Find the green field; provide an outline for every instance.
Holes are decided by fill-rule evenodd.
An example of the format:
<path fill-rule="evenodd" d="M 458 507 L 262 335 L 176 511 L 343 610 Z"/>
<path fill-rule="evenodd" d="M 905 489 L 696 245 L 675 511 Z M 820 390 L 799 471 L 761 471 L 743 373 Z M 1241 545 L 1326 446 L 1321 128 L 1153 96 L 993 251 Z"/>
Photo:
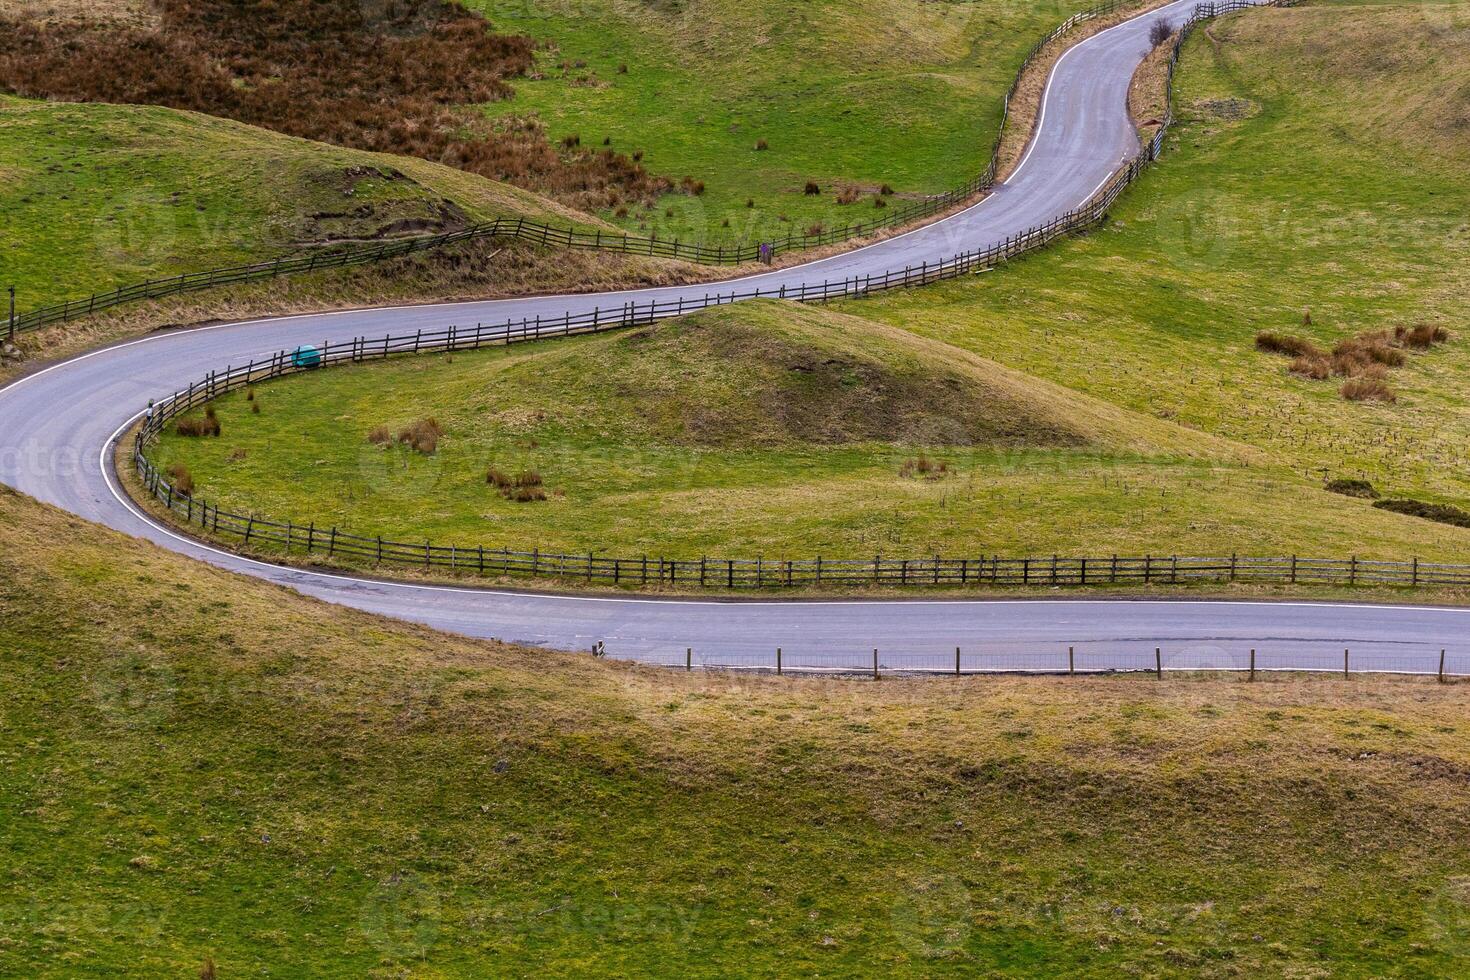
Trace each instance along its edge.
<path fill-rule="evenodd" d="M 1386 492 L 1470 506 L 1470 398 L 1470 226 L 1470 87 L 1470 4 L 1331 4 L 1226 18 L 1190 43 L 1177 86 L 1182 120 L 1162 161 L 1122 200 L 1104 229 L 982 278 L 848 305 L 845 310 L 955 345 L 1131 410 L 1250 445 L 1305 478 L 1364 477 Z M 1286 360 L 1253 349 L 1259 329 L 1306 335 L 1326 345 L 1360 331 L 1427 322 L 1448 327 L 1455 339 L 1432 353 L 1414 354 L 1388 377 L 1399 398 L 1395 405 L 1350 404 L 1337 397 L 1338 381 L 1309 381 L 1286 373 Z"/>
<path fill-rule="evenodd" d="M 4 212 L 6 234 L 0 244 L 0 283 L 16 286 L 21 311 L 152 278 L 263 260 L 325 244 L 445 230 L 503 215 L 533 218 L 563 226 L 586 225 L 591 219 L 514 188 L 416 159 L 345 150 L 201 115 L 151 107 L 36 102 L 0 95 L 0 212 Z"/>
<path fill-rule="evenodd" d="M 1382 511 L 1321 489 L 1323 478 L 1367 477 L 1385 494 L 1470 505 L 1465 458 L 1470 337 L 1458 337 L 1391 372 L 1396 405 L 1345 403 L 1335 381 L 1304 381 L 1252 344 L 1257 329 L 1300 331 L 1324 343 L 1368 328 L 1432 321 L 1462 333 L 1470 187 L 1453 121 L 1453 83 L 1468 54 L 1418 6 L 1354 6 L 1255 12 L 1220 23 L 1190 44 L 1180 82 L 1181 125 L 1164 160 L 1126 197 L 1105 229 L 977 279 L 842 305 L 845 315 L 776 304 L 722 310 L 655 331 L 656 342 L 614 337 L 341 369 L 260 389 L 258 416 L 237 396 L 218 406 L 226 431 L 220 440 L 164 439 L 157 461 L 188 465 L 202 495 L 232 509 L 405 540 L 600 553 L 789 557 L 951 554 L 1270 553 L 1464 560 L 1470 532 Z M 431 416 L 447 429 L 434 455 L 368 445 L 371 427 L 398 428 Z M 1403 93 L 1406 117 L 1373 118 L 1356 105 L 1370 38 L 1381 64 L 1372 80 Z M 512 503 L 485 482 L 488 467 L 539 471 L 551 496 L 546 502 Z M 952 467 L 942 480 L 901 475 L 902 463 L 924 453 Z M 893 400 L 916 412 L 936 409 L 949 425 L 893 426 Z M 1089 432 L 1056 439 L 1056 419 L 1103 418 Z M 959 419 L 1012 418 L 1015 432 L 971 431 Z M 800 370 L 829 361 L 867 366 L 874 376 Z M 773 431 L 771 421 L 785 414 L 818 422 Z M 714 337 L 672 353 L 667 337 Z M 835 436 L 818 423 L 833 412 L 844 420 Z M 825 394 L 812 404 L 797 396 L 803 383 Z M 873 380 L 888 371 L 909 378 L 897 386 Z M 981 365 L 963 378 L 951 377 L 960 364 Z M 1402 163 L 1411 140 L 1420 163 Z"/>
<path fill-rule="evenodd" d="M 642 151 L 649 170 L 678 180 L 687 174 L 706 183 L 703 196 L 672 194 L 652 208 L 605 216 L 634 231 L 705 242 L 749 242 L 801 233 L 815 223 L 832 229 L 881 217 L 871 198 L 886 183 L 899 193 L 890 204 L 956 187 L 983 170 L 998 128 L 1002 99 L 1031 44 L 1084 4 L 1054 0 L 931 2 L 924 0 L 827 0 L 795 5 L 767 0 L 678 0 L 632 3 L 596 0 L 467 0 L 499 30 L 524 32 L 554 45 L 539 54 L 537 78 L 515 80 L 515 97 L 486 109 L 498 114 L 534 114 L 545 122 L 553 139 L 575 134 L 587 145 L 610 144 L 622 152 Z M 851 186 L 866 192 L 855 204 L 836 204 L 838 189 Z M 815 198 L 803 192 L 808 180 L 823 189 Z"/>
<path fill-rule="evenodd" d="M 313 602 L 98 529 L 0 488 L 0 848 L 0 974 L 12 976 L 196 976 L 211 962 L 218 976 L 755 975 L 886 973 L 908 976 L 1062 973 L 1078 976 L 1457 975 L 1470 968 L 1469 686 L 1427 680 L 1214 677 L 840 681 L 687 675 L 463 640 Z"/>

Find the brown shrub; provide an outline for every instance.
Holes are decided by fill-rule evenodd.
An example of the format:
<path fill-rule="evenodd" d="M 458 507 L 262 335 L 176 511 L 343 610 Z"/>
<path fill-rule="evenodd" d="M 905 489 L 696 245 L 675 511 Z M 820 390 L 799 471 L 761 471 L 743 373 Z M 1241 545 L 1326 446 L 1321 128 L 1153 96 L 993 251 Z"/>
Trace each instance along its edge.
<path fill-rule="evenodd" d="M 507 497 L 517 502 L 523 502 L 545 501 L 547 497 L 544 491 L 535 487 L 518 487 Z"/>
<path fill-rule="evenodd" d="M 1341 362 L 1346 369 L 1356 365 L 1360 368 L 1370 364 L 1401 366 L 1405 360 L 1403 352 L 1392 345 L 1387 331 L 1373 331 L 1359 334 L 1339 342 L 1333 348 L 1334 362 Z M 1347 374 L 1358 373 L 1352 370 L 1345 370 L 1339 373 Z"/>
<path fill-rule="evenodd" d="M 848 186 L 839 191 L 836 197 L 836 203 L 840 205 L 848 205 L 857 201 L 860 197 L 861 193 L 857 188 Z"/>
<path fill-rule="evenodd" d="M 1396 403 L 1396 395 L 1383 381 L 1375 378 L 1356 377 L 1351 378 L 1342 385 L 1340 393 L 1343 398 L 1350 401 L 1376 401 L 1386 403 Z"/>
<path fill-rule="evenodd" d="M 875 196 L 873 200 L 874 206 L 877 208 L 883 208 L 887 207 L 887 200 L 881 196 Z"/>
<path fill-rule="evenodd" d="M 1411 499 L 1397 499 L 1379 500 L 1374 503 L 1374 507 L 1397 513 L 1461 527 L 1470 527 L 1470 513 L 1451 505 L 1437 504 Z"/>
<path fill-rule="evenodd" d="M 696 196 L 704 194 L 705 190 L 705 182 L 686 175 L 680 182 L 680 190 L 687 195 Z"/>
<path fill-rule="evenodd" d="M 1310 340 L 1298 336 L 1281 334 L 1271 331 L 1261 331 L 1256 335 L 1255 342 L 1257 348 L 1266 352 L 1299 357 L 1322 357 L 1326 354 Z"/>
<path fill-rule="evenodd" d="M 890 185 L 885 183 L 880 187 L 879 194 L 885 196 L 890 196 L 894 194 L 894 190 Z"/>
<path fill-rule="evenodd" d="M 389 429 L 385 426 L 380 425 L 371 430 L 367 436 L 367 440 L 370 444 L 377 445 L 383 445 L 391 442 L 391 435 Z"/>
<path fill-rule="evenodd" d="M 821 235 L 825 230 L 825 226 L 820 222 L 816 222 L 804 229 L 804 235 L 808 237 L 815 237 Z"/>
<path fill-rule="evenodd" d="M 1331 361 L 1322 355 L 1313 356 L 1303 355 L 1294 359 L 1289 366 L 1289 372 L 1315 380 L 1324 380 L 1331 376 L 1333 368 Z"/>
<path fill-rule="evenodd" d="M 182 418 L 176 421 L 175 430 L 178 435 L 189 437 L 218 437 L 221 433 L 221 426 L 212 406 L 207 408 L 206 413 L 203 417 Z"/>
<path fill-rule="evenodd" d="M 815 182 L 811 181 L 807 181 L 804 188 L 804 194 L 808 196 L 815 196 L 821 194 L 820 186 Z"/>
<path fill-rule="evenodd" d="M 915 458 L 906 459 L 901 465 L 899 471 L 900 475 L 905 477 L 918 476 L 928 479 L 941 479 L 950 472 L 947 462 L 933 460 L 922 454 Z"/>
<path fill-rule="evenodd" d="M 543 485 L 542 477 L 538 470 L 527 470 L 516 475 L 515 484 L 518 488 L 539 487 Z"/>
<path fill-rule="evenodd" d="M 185 464 L 175 464 L 168 469 L 170 482 L 176 494 L 187 497 L 192 497 L 195 487 L 191 472 Z"/>
<path fill-rule="evenodd" d="M 761 138 L 756 141 L 754 148 L 757 151 L 764 151 L 768 149 L 768 140 Z"/>
<path fill-rule="evenodd" d="M 415 422 L 401 430 L 398 436 L 398 443 L 424 455 L 433 454 L 437 449 L 438 442 L 444 432 L 436 419 L 430 417 Z"/>
<path fill-rule="evenodd" d="M 487 470 L 486 482 L 500 490 L 505 490 L 513 485 L 512 478 L 501 470 L 494 466 L 490 466 Z"/>
<path fill-rule="evenodd" d="M 1436 344 L 1448 341 L 1450 337 L 1449 331 L 1445 327 L 1428 324 L 1420 324 L 1410 328 L 1399 326 L 1395 330 L 1395 336 L 1403 345 L 1414 349 L 1425 350 L 1432 348 Z"/>

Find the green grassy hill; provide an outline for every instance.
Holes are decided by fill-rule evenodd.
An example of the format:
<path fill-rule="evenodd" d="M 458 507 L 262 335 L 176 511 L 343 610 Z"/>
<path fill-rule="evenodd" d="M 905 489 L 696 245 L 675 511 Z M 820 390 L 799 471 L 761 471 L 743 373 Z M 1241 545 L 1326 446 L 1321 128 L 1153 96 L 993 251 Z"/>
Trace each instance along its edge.
<path fill-rule="evenodd" d="M 518 189 L 417 159 L 344 150 L 202 115 L 152 107 L 37 102 L 0 95 L 0 206 L 8 232 L 0 246 L 0 282 L 16 285 L 22 310 L 152 278 L 271 258 L 321 244 L 447 230 L 499 216 L 524 217 L 564 226 L 590 226 L 595 220 Z"/>
<path fill-rule="evenodd" d="M 809 973 L 1150 975 L 1462 974 L 1470 960 L 1469 686 L 1386 679 L 1180 677 L 839 681 L 687 675 L 457 639 L 328 606 L 208 568 L 86 524 L 0 489 L 0 845 L 0 974 L 25 976 L 254 974 L 447 977 L 547 973 L 745 975 Z"/>
<path fill-rule="evenodd" d="M 1470 210 L 1465 78 L 1470 74 L 1470 4 L 1332 4 L 1233 15 L 1194 36 L 1178 79 L 1179 125 L 1161 162 L 1121 201 L 1107 227 L 988 276 L 850 305 L 848 312 L 901 326 L 1130 409 L 1255 446 L 1305 477 L 1363 477 L 1387 492 L 1470 506 L 1470 471 L 1464 464 L 1470 426 L 1465 379 L 1470 376 L 1470 244 L 1464 217 Z M 1399 401 L 1392 405 L 1345 402 L 1337 393 L 1341 380 L 1313 381 L 1288 373 L 1288 360 L 1255 350 L 1254 337 L 1261 330 L 1303 335 L 1326 347 L 1360 332 L 1420 323 L 1444 326 L 1454 339 L 1387 373 Z"/>
<path fill-rule="evenodd" d="M 514 98 L 486 109 L 499 115 L 533 113 L 545 122 L 553 139 L 575 134 L 587 145 L 610 144 L 623 152 L 641 151 L 649 169 L 678 179 L 687 173 L 705 183 L 703 196 L 670 195 L 656 206 L 609 217 L 632 229 L 697 240 L 746 242 L 799 233 L 817 222 L 836 228 L 880 217 L 870 195 L 888 183 L 902 196 L 935 193 L 957 186 L 983 169 L 1000 120 L 1001 101 L 1030 45 L 1084 4 L 1037 0 L 1013 3 L 888 0 L 824 0 L 796 5 L 771 1 L 695 0 L 514 4 L 467 0 L 501 30 L 515 30 L 552 43 L 539 54 L 536 77 L 516 80 Z M 847 185 L 869 192 L 854 204 L 838 205 L 835 195 Z M 808 180 L 820 185 L 820 196 L 803 193 Z"/>

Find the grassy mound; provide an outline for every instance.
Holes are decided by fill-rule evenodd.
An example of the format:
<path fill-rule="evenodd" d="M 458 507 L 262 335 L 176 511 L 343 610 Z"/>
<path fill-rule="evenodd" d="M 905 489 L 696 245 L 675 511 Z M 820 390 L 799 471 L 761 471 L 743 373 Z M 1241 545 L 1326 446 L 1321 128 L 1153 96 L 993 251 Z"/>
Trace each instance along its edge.
<path fill-rule="evenodd" d="M 665 444 L 737 448 L 807 443 L 821 445 L 872 443 L 941 447 L 975 446 L 1139 448 L 1179 447 L 1188 441 L 1165 425 L 1135 418 L 1061 388 L 1037 381 L 965 352 L 875 322 L 814 307 L 765 301 L 709 310 L 636 331 L 617 333 L 576 345 L 548 344 L 533 353 L 514 353 L 487 376 L 476 393 L 501 409 L 539 410 L 548 425 L 572 428 L 581 424 Z M 1199 440 L 1196 451 L 1208 449 L 1208 440 Z"/>
<path fill-rule="evenodd" d="M 1201 677 L 848 682 L 685 675 L 464 640 L 343 610 L 203 567 L 0 490 L 0 837 L 8 859 L 0 888 L 0 974 L 217 975 L 410 975 L 889 972 L 898 975 L 1065 972 L 1071 975 L 1463 974 L 1470 906 L 1469 686 L 1383 679 Z"/>
<path fill-rule="evenodd" d="M 0 249 L 8 283 L 15 282 L 21 310 L 145 279 L 270 258 L 312 245 L 450 230 L 498 216 L 523 217 L 565 225 L 592 220 L 522 191 L 420 160 L 344 150 L 193 113 L 148 107 L 45 103 L 0 96 L 0 206 L 6 213 L 7 236 Z"/>

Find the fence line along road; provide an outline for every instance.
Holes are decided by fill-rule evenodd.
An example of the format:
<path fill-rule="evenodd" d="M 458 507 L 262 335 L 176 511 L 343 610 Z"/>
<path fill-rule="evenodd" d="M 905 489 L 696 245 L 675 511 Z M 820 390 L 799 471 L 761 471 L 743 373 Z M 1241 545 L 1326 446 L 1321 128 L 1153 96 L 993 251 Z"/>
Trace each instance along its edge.
<path fill-rule="evenodd" d="M 842 652 L 784 649 L 704 654 L 691 647 L 652 655 L 640 654 L 637 659 L 654 665 L 691 671 L 695 669 L 787 674 L 840 675 L 880 679 L 885 675 L 946 675 L 1007 674 L 1094 675 L 1112 673 L 1149 673 L 1160 679 L 1168 672 L 1234 672 L 1254 682 L 1259 674 L 1300 672 L 1340 674 L 1344 678 L 1365 674 L 1401 674 L 1434 677 L 1443 683 L 1470 676 L 1470 654 L 1445 648 L 1398 650 L 1344 648 L 1340 651 L 1307 653 L 1241 646 L 1231 650 L 1190 648 L 1179 649 L 1141 648 L 1134 651 L 1095 651 L 1073 647 L 1028 651 L 955 648 L 932 652 L 885 652 L 875 648 Z M 592 645 L 593 657 L 616 656 L 602 640 Z"/>
<path fill-rule="evenodd" d="M 585 232 L 518 218 L 498 218 L 455 232 L 402 239 L 367 247 L 321 251 L 269 261 L 191 273 L 119 287 L 114 290 L 29 311 L 9 318 L 8 335 L 67 321 L 129 303 L 288 275 L 368 264 L 474 240 L 510 238 L 545 247 L 603 250 L 633 255 L 683 260 L 712 265 L 730 265 L 761 260 L 763 245 L 772 256 L 849 241 L 940 214 L 994 187 L 1012 99 L 1027 69 L 1044 50 L 1079 24 L 1137 4 L 1136 0 L 1109 0 L 1073 15 L 1031 47 L 1002 102 L 1001 122 L 986 168 L 963 185 L 892 210 L 880 218 L 814 234 L 791 235 L 761 243 L 715 246 L 605 232 Z M 1281 0 L 1274 4 L 1233 3 L 1214 5 L 1221 11 L 1263 5 L 1287 6 L 1297 0 Z"/>

